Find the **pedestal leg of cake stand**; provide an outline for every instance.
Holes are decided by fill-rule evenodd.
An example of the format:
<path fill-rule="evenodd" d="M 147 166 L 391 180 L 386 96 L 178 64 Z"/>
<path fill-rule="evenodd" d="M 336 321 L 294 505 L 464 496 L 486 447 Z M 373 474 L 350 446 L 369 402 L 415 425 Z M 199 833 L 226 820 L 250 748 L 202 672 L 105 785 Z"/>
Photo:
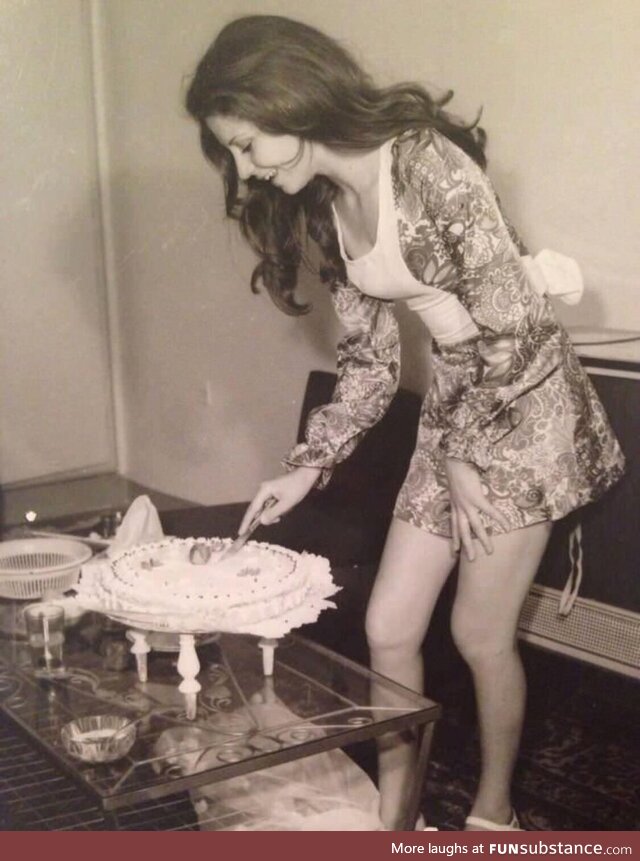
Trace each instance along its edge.
<path fill-rule="evenodd" d="M 270 638 L 262 638 L 258 644 L 263 654 L 263 672 L 265 676 L 273 676 L 274 660 L 274 653 L 275 649 L 278 644 L 278 639 Z"/>
<path fill-rule="evenodd" d="M 147 656 L 150 650 L 146 637 L 146 633 L 141 631 L 131 630 L 127 633 L 129 633 L 133 642 L 131 650 L 135 657 L 139 680 L 143 683 L 147 683 Z"/>
<path fill-rule="evenodd" d="M 199 659 L 196 653 L 194 635 L 186 634 L 180 636 L 180 651 L 177 668 L 183 680 L 179 686 L 179 691 L 185 696 L 186 704 L 186 715 L 189 720 L 195 719 L 197 708 L 197 694 L 202 687 L 196 678 L 200 669 Z"/>

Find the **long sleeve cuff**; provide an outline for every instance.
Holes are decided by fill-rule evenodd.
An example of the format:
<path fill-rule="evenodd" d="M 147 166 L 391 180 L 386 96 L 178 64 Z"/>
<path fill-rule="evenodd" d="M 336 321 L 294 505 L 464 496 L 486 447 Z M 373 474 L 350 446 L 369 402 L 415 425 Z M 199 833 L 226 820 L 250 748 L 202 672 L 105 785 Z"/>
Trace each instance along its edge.
<path fill-rule="evenodd" d="M 476 435 L 471 438 L 465 433 L 450 432 L 442 442 L 441 446 L 446 456 L 460 460 L 474 465 L 481 471 L 488 469 L 492 462 L 491 443 L 483 434 Z"/>
<path fill-rule="evenodd" d="M 319 489 L 326 487 L 333 473 L 334 459 L 324 451 L 314 448 L 306 443 L 299 443 L 283 458 L 282 463 L 287 471 L 291 471 L 296 468 L 301 467 L 309 467 L 320 468 L 321 472 L 315 487 Z"/>

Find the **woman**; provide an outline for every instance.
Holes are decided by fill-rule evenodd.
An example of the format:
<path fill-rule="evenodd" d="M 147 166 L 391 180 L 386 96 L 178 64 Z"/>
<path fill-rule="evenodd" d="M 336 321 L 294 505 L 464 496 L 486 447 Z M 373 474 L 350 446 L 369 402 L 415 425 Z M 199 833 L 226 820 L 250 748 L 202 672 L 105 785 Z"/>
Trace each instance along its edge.
<path fill-rule="evenodd" d="M 423 318 L 433 338 L 433 383 L 423 405 L 415 453 L 399 496 L 367 613 L 367 632 L 373 669 L 419 692 L 423 685 L 421 647 L 438 594 L 459 556 L 459 582 L 452 614 L 452 634 L 474 677 L 480 727 L 482 771 L 467 830 L 519 829 L 510 801 L 510 785 L 522 724 L 526 683 L 515 645 L 518 616 L 548 540 L 552 522 L 601 495 L 623 474 L 623 457 L 598 400 L 548 302 L 527 280 L 523 247 L 504 216 L 484 170 L 483 133 L 454 119 L 417 84 L 378 89 L 341 46 L 314 29 L 278 16 L 250 16 L 225 27 L 200 62 L 187 96 L 188 111 L 199 122 L 203 152 L 223 174 L 228 212 L 260 257 L 251 281 L 254 291 L 263 284 L 279 308 L 292 315 L 307 310 L 295 300 L 296 279 L 309 237 L 322 253 L 321 279 L 329 285 L 336 311 L 347 331 L 338 348 L 338 382 L 331 402 L 310 415 L 305 440 L 286 457 L 287 474 L 263 483 L 247 511 L 241 530 L 270 496 L 276 500 L 261 521 L 272 522 L 329 479 L 332 468 L 352 451 L 364 432 L 383 415 L 399 383 L 399 339 L 391 300 L 402 299 Z M 398 827 L 414 743 L 398 736 L 380 748 L 381 819 L 387 828 Z"/>

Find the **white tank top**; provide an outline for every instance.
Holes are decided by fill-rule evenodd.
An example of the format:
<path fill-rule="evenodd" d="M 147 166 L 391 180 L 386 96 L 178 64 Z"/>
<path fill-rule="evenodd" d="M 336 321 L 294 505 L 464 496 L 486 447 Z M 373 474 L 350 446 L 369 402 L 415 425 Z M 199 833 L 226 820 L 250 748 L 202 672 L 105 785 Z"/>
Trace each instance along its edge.
<path fill-rule="evenodd" d="M 333 213 L 341 254 L 345 263 L 348 277 L 363 293 L 378 298 L 393 300 L 406 300 L 407 306 L 419 314 L 433 338 L 441 344 L 453 344 L 477 335 L 480 331 L 466 309 L 453 294 L 423 283 L 415 278 L 407 267 L 401 253 L 391 180 L 392 140 L 382 146 L 380 153 L 378 188 L 379 205 L 377 234 L 375 244 L 369 252 L 355 259 L 350 259 L 345 250 L 339 218 L 334 207 Z"/>

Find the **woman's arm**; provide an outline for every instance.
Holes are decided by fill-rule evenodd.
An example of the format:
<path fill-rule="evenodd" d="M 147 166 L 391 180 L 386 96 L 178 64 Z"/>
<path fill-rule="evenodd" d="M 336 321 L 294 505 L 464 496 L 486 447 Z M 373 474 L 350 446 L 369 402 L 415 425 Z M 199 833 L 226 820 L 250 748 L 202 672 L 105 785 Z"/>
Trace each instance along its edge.
<path fill-rule="evenodd" d="M 332 299 L 338 317 L 346 331 L 337 348 L 337 382 L 330 403 L 314 409 L 307 420 L 304 442 L 296 445 L 283 461 L 288 468 L 311 467 L 320 469 L 319 486 L 324 486 L 329 480 L 333 467 L 349 455 L 367 430 L 380 420 L 385 413 L 398 387 L 400 370 L 400 345 L 398 327 L 392 304 L 363 294 L 352 283 L 337 283 L 332 290 Z"/>
<path fill-rule="evenodd" d="M 485 173 L 467 155 L 440 134 L 427 132 L 410 140 L 400 155 L 398 175 L 403 213 L 408 223 L 405 232 L 411 239 L 407 265 L 422 279 L 454 293 L 478 327 L 478 336 L 460 344 L 436 345 L 433 354 L 435 380 L 430 399 L 442 432 L 440 438 L 450 492 L 453 550 L 463 549 L 472 560 L 477 550 L 474 537 L 487 554 L 493 551 L 490 530 L 484 527 L 483 514 L 506 531 L 510 525 L 485 495 L 481 473 L 491 464 L 495 444 L 518 423 L 517 398 L 552 374 L 562 360 L 566 337 L 556 322 L 548 301 L 530 284 L 522 259 L 527 250 L 503 214 L 498 200 Z"/>
<path fill-rule="evenodd" d="M 313 467 L 297 467 L 290 472 L 274 479 L 262 482 L 255 496 L 246 510 L 239 528 L 239 534 L 243 533 L 249 526 L 254 517 L 263 507 L 267 500 L 274 500 L 260 517 L 260 522 L 266 525 L 278 521 L 280 517 L 300 502 L 308 494 L 319 478 L 321 470 Z"/>
<path fill-rule="evenodd" d="M 277 500 L 260 518 L 263 524 L 275 522 L 281 515 L 300 502 L 315 485 L 322 487 L 328 482 L 334 465 L 345 459 L 354 449 L 366 431 L 384 415 L 398 387 L 400 367 L 400 346 L 398 328 L 391 303 L 366 296 L 350 283 L 337 283 L 332 289 L 332 299 L 338 317 L 346 331 L 337 348 L 337 382 L 330 403 L 314 409 L 307 420 L 304 442 L 296 445 L 283 461 L 288 473 L 263 482 L 246 511 L 240 529 L 241 533 L 269 496 Z"/>
<path fill-rule="evenodd" d="M 485 173 L 464 153 L 440 135 L 434 133 L 428 141 L 417 147 L 409 162 L 408 181 L 414 194 L 419 191 L 422 208 L 423 227 L 436 271 L 453 267 L 455 275 L 450 288 L 467 310 L 481 332 L 479 338 L 462 349 L 455 345 L 440 348 L 434 361 L 442 363 L 442 379 L 447 375 L 447 365 L 455 366 L 456 388 L 440 393 L 440 407 L 447 426 L 440 443 L 447 456 L 472 463 L 482 470 L 490 464 L 493 445 L 511 429 L 518 417 L 508 409 L 518 397 L 536 386 L 561 363 L 568 338 L 556 321 L 547 298 L 538 294 L 529 281 L 511 228 L 505 221 L 495 194 Z"/>

